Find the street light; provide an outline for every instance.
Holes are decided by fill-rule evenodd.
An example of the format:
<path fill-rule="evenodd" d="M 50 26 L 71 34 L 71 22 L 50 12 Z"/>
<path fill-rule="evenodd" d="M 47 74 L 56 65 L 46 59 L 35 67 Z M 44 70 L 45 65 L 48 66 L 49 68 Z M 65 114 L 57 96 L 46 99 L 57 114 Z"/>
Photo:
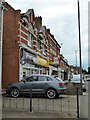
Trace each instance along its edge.
<path fill-rule="evenodd" d="M 80 11 L 79 4 L 79 0 L 77 0 L 78 8 L 78 23 L 79 35 L 79 52 L 80 64 L 80 77 L 81 89 L 81 95 L 82 93 L 82 67 L 81 54 L 81 42 L 80 29 Z"/>

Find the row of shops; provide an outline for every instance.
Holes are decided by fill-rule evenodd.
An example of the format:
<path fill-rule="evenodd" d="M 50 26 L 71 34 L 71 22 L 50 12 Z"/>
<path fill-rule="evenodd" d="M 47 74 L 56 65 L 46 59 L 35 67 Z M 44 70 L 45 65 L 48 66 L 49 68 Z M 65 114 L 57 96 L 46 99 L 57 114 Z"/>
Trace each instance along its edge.
<path fill-rule="evenodd" d="M 53 63 L 52 66 L 49 61 L 50 60 L 45 57 L 40 55 L 41 54 L 34 51 L 27 49 L 24 47 L 23 46 L 21 50 L 20 48 L 20 58 L 19 63 L 20 61 L 19 68 L 20 68 L 19 73 L 20 80 L 27 76 L 27 77 L 34 74 L 41 74 L 54 75 L 58 75 L 61 79 L 65 80 L 63 79 L 68 79 L 68 72 L 66 72 L 60 68 L 59 68 L 57 64 L 56 67 Z"/>

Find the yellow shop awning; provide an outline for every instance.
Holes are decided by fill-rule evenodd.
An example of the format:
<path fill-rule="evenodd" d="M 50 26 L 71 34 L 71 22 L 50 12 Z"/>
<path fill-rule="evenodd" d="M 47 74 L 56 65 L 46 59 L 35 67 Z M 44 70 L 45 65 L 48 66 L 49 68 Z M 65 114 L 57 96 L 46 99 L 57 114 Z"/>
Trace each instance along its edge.
<path fill-rule="evenodd" d="M 37 56 L 37 64 L 40 65 L 47 67 L 49 67 L 49 61 L 39 56 Z"/>

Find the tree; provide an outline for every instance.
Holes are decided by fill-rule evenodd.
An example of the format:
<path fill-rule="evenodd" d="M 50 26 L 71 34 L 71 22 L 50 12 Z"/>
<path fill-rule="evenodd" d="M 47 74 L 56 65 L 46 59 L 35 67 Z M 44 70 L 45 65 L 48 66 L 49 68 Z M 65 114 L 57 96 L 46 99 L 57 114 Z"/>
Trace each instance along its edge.
<path fill-rule="evenodd" d="M 90 74 L 90 67 L 88 67 L 88 74 Z"/>
<path fill-rule="evenodd" d="M 87 74 L 88 72 L 87 71 L 82 69 L 82 73 Z"/>

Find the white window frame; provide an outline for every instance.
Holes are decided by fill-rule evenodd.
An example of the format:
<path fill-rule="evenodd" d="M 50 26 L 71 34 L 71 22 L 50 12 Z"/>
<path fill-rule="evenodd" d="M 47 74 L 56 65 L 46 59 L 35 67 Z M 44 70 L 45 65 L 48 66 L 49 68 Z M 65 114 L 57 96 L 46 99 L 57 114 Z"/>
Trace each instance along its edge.
<path fill-rule="evenodd" d="M 33 34 L 29 32 L 28 33 L 28 46 L 32 47 L 33 49 L 33 38 L 32 40 Z"/>

